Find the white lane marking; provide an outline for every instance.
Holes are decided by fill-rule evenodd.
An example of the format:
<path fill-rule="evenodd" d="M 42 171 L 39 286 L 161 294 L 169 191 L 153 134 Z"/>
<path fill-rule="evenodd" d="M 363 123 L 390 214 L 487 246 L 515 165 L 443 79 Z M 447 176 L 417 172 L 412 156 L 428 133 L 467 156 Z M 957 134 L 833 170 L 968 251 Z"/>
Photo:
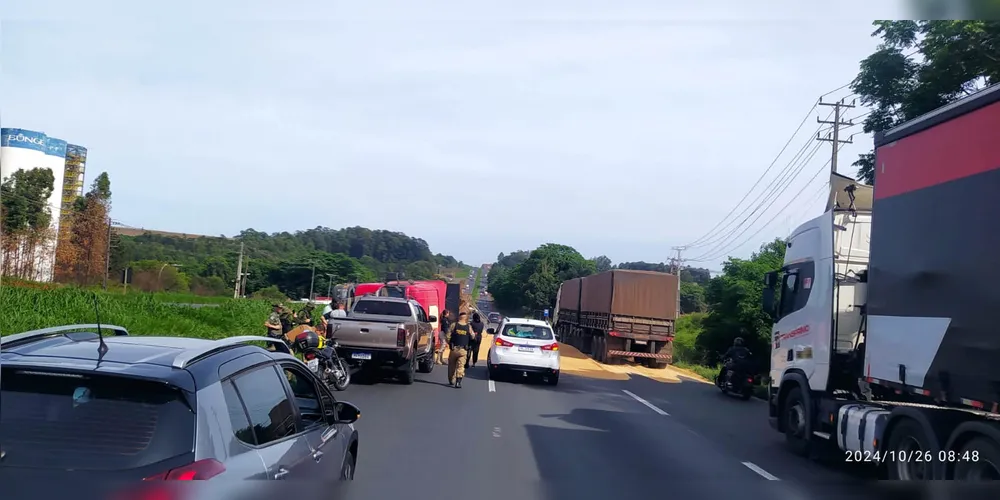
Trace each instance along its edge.
<path fill-rule="evenodd" d="M 769 473 L 760 467 L 755 464 L 751 462 L 742 462 L 742 464 L 762 477 L 768 480 L 773 481 L 777 481 L 780 479 L 775 476 Z"/>
<path fill-rule="evenodd" d="M 492 436 L 495 438 L 500 438 L 501 436 L 501 428 L 499 427 L 494 427 L 493 429 Z"/>
<path fill-rule="evenodd" d="M 627 390 L 623 390 L 623 392 L 640 403 L 646 406 L 651 409 L 655 412 L 661 415 L 665 416 L 669 416 L 669 413 L 668 413 L 649 402 L 633 393 Z"/>
<path fill-rule="evenodd" d="M 496 392 L 495 380 L 489 380 L 488 383 L 488 388 L 489 392 Z"/>

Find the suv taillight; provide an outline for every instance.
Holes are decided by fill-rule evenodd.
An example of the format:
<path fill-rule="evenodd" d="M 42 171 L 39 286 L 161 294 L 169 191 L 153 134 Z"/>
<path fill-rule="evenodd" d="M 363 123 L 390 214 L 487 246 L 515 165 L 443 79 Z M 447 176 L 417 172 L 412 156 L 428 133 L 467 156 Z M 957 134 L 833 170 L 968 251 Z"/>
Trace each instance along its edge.
<path fill-rule="evenodd" d="M 175 468 L 163 473 L 145 478 L 146 481 L 155 480 L 207 480 L 225 471 L 225 467 L 219 462 L 213 459 L 203 459 L 184 466 Z"/>
<path fill-rule="evenodd" d="M 558 351 L 559 347 L 559 343 L 552 343 L 552 344 L 541 346 L 541 350 L 546 351 Z"/>
<path fill-rule="evenodd" d="M 407 333 L 406 329 L 402 327 L 397 327 L 397 347 L 404 347 L 406 344 L 406 339 Z"/>
<path fill-rule="evenodd" d="M 505 340 L 501 338 L 497 338 L 495 341 L 495 346 L 504 347 L 512 347 L 515 345 L 514 344 Z"/>

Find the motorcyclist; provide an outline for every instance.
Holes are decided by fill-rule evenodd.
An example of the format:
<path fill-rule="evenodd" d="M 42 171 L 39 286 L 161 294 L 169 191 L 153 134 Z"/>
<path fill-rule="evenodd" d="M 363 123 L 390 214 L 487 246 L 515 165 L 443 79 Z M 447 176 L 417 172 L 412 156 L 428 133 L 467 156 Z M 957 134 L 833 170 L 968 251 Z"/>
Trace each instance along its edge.
<path fill-rule="evenodd" d="M 722 355 L 723 365 L 719 374 L 719 379 L 724 380 L 726 369 L 726 360 L 732 360 L 734 372 L 741 368 L 751 356 L 751 351 L 744 346 L 744 339 L 741 337 L 736 337 L 733 342 L 733 345 Z"/>

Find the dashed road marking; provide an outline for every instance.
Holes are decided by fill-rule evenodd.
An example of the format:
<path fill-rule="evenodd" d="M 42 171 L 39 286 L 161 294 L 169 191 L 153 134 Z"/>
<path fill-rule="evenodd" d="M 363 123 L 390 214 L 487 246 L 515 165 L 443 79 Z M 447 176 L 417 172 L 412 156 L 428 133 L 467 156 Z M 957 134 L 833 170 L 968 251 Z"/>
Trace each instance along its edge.
<path fill-rule="evenodd" d="M 488 388 L 489 392 L 496 392 L 495 380 L 489 380 L 488 383 Z"/>
<path fill-rule="evenodd" d="M 665 416 L 669 416 L 669 413 L 668 413 L 649 402 L 633 393 L 627 390 L 621 390 L 626 394 L 640 403 L 646 406 L 655 412 L 661 415 Z"/>
<path fill-rule="evenodd" d="M 751 462 L 742 462 L 742 464 L 762 477 L 768 480 L 773 481 L 777 481 L 780 479 L 775 476 L 769 473 L 760 467 L 755 464 Z"/>
<path fill-rule="evenodd" d="M 501 428 L 499 427 L 494 427 L 493 429 L 492 436 L 495 438 L 500 438 L 501 436 Z"/>

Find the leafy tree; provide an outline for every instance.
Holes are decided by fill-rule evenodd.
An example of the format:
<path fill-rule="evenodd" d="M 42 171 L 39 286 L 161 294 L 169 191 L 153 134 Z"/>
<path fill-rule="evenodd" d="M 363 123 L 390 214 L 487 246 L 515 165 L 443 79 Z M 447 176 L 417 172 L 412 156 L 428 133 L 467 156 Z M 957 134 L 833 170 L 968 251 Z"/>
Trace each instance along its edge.
<path fill-rule="evenodd" d="M 109 176 L 104 172 L 94 179 L 88 192 L 75 200 L 72 213 L 63 219 L 68 226 L 63 232 L 56 261 L 56 279 L 65 282 L 71 282 L 83 285 L 91 285 L 102 282 L 107 271 L 109 240 L 108 224 L 111 205 L 111 192 Z"/>
<path fill-rule="evenodd" d="M 498 308 L 504 311 L 525 313 L 554 308 L 559 287 L 563 281 L 577 277 L 593 274 L 596 270 L 595 262 L 586 259 L 572 247 L 556 244 L 544 244 L 533 251 L 521 262 L 510 268 L 501 264 L 503 254 L 491 268 L 490 284 L 491 292 Z"/>
<path fill-rule="evenodd" d="M 591 259 L 594 263 L 596 268 L 597 273 L 603 272 L 613 269 L 612 262 L 607 256 L 602 255 Z"/>
<path fill-rule="evenodd" d="M 729 347 L 736 336 L 743 336 L 759 364 L 765 363 L 770 350 L 770 334 L 771 320 L 762 310 L 761 304 L 763 288 L 763 278 L 766 273 L 780 269 L 784 258 L 785 244 L 781 239 L 777 239 L 764 245 L 748 259 L 730 258 L 723 266 L 723 274 L 712 279 L 706 290 L 706 297 L 710 310 L 703 322 L 703 332 L 698 336 L 696 344 L 709 362 L 717 362 L 717 354 Z"/>
<path fill-rule="evenodd" d="M 707 308 L 705 292 L 703 287 L 695 283 L 682 281 L 680 285 L 680 301 L 681 313 L 685 314 L 705 312 Z"/>
<path fill-rule="evenodd" d="M 946 21 L 877 21 L 873 23 L 876 28 L 872 35 L 881 37 L 882 42 L 874 53 L 861 62 L 859 74 L 851 85 L 851 90 L 858 95 L 862 104 L 874 108 L 864 121 L 863 128 L 866 133 L 888 129 L 978 90 L 988 85 L 1000 82 L 1000 21 Z M 859 169 L 859 178 L 871 185 L 874 181 L 874 153 L 864 153 L 852 164 Z M 918 53 L 923 57 L 921 61 L 911 57 Z"/>
<path fill-rule="evenodd" d="M 55 239 L 50 228 L 52 216 L 48 201 L 54 189 L 54 176 L 51 169 L 36 168 L 28 170 L 18 170 L 0 182 L 0 229 L 3 235 L 2 251 L 3 255 L 2 275 L 25 279 L 37 279 L 35 265 L 38 261 L 34 256 L 45 246 L 54 246 Z"/>

